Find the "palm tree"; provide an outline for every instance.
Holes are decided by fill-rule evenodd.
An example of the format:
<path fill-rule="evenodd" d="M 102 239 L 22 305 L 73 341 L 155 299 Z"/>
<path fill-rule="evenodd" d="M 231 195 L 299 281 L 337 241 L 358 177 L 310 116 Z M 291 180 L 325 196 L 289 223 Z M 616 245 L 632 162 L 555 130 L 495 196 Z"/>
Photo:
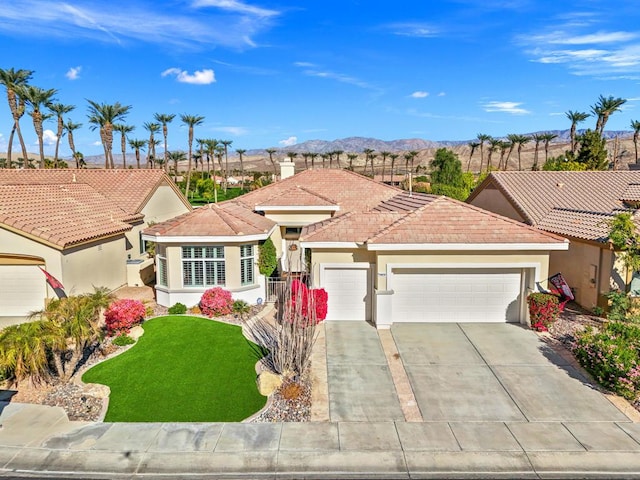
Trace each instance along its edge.
<path fill-rule="evenodd" d="M 548 132 L 550 133 L 547 133 L 543 134 L 544 147 L 545 153 L 545 163 L 546 163 L 548 159 L 549 147 L 551 141 L 558 137 L 558 136 L 559 135 Z"/>
<path fill-rule="evenodd" d="M 210 179 L 210 162 L 212 158 L 215 160 L 215 155 L 216 149 L 218 145 L 218 140 L 214 139 L 206 139 L 207 155 L 207 170 Z M 214 166 L 214 176 L 216 178 L 215 171 L 215 163 Z M 214 178 L 214 185 L 216 179 Z"/>
<path fill-rule="evenodd" d="M 603 135 L 606 124 L 610 116 L 617 111 L 620 111 L 621 107 L 628 101 L 622 98 L 614 98 L 613 96 L 605 97 L 600 95 L 597 102 L 592 108 L 592 112 L 597 115 L 596 132 Z"/>
<path fill-rule="evenodd" d="M 277 177 L 277 171 L 275 162 L 273 158 L 273 156 L 276 151 L 276 149 L 270 148 L 265 150 L 268 154 L 269 155 L 269 159 L 272 165 L 274 173 L 274 179 L 276 175 Z"/>
<path fill-rule="evenodd" d="M 505 156 L 507 153 L 512 151 L 513 147 L 512 143 L 507 141 L 501 140 L 499 145 L 500 153 L 500 158 L 499 163 L 498 170 L 502 170 L 502 169 L 506 170 L 506 166 L 508 162 L 508 156 L 505 162 Z"/>
<path fill-rule="evenodd" d="M 319 155 L 318 153 L 310 152 L 309 155 L 311 159 L 311 168 L 314 169 L 315 165 L 315 160 L 318 156 Z"/>
<path fill-rule="evenodd" d="M 326 167 L 326 162 L 329 158 L 330 160 L 330 155 L 327 153 L 321 153 L 320 156 L 322 159 L 322 168 L 325 169 Z"/>
<path fill-rule="evenodd" d="M 392 153 L 388 155 L 391 160 L 390 180 L 393 185 L 393 179 L 395 164 L 395 162 L 400 155 L 396 153 Z"/>
<path fill-rule="evenodd" d="M 530 137 L 523 135 L 516 135 L 515 138 L 515 143 L 517 144 L 518 164 L 518 170 L 520 171 L 522 170 L 521 161 L 521 153 L 523 146 L 531 140 L 531 137 Z"/>
<path fill-rule="evenodd" d="M 57 90 L 53 89 L 44 89 L 34 86 L 28 85 L 24 87 L 19 87 L 26 103 L 32 110 L 28 113 L 32 118 L 35 132 L 38 140 L 40 160 L 39 167 L 44 168 L 45 164 L 43 130 L 43 122 L 52 116 L 49 114 L 43 114 L 42 109 L 50 105 Z"/>
<path fill-rule="evenodd" d="M 21 69 L 18 70 L 12 69 L 0 69 L 0 82 L 6 89 L 8 103 L 14 122 L 8 141 L 7 160 L 8 164 L 11 165 L 12 151 L 12 145 L 14 133 L 17 133 L 24 159 L 28 159 L 28 153 L 21 133 L 19 121 L 25 112 L 25 102 L 23 98 L 18 95 L 17 89 L 26 86 L 28 82 L 32 77 L 33 71 Z"/>
<path fill-rule="evenodd" d="M 66 120 L 68 121 L 64 123 L 64 127 L 67 133 L 68 138 L 69 146 L 72 152 L 72 154 L 76 164 L 76 168 L 80 168 L 78 153 L 75 148 L 75 144 L 73 135 L 73 131 L 78 129 L 83 125 L 79 123 L 75 123 L 70 120 Z"/>
<path fill-rule="evenodd" d="M 366 148 L 362 150 L 365 155 L 365 162 L 364 167 L 363 174 L 366 174 L 367 166 L 370 159 L 374 152 L 374 150 L 369 148 Z M 372 163 L 372 172 L 373 170 L 373 161 Z"/>
<path fill-rule="evenodd" d="M 493 137 L 489 139 L 489 147 L 487 161 L 487 172 L 490 172 L 492 168 L 492 153 L 500 149 L 500 144 L 503 142 L 499 139 L 497 139 Z"/>
<path fill-rule="evenodd" d="M 180 116 L 182 123 L 188 126 L 188 159 L 187 176 L 185 192 L 185 196 L 188 198 L 189 191 L 190 187 L 190 179 L 192 167 L 192 150 L 194 134 L 194 126 L 201 125 L 204 121 L 204 117 L 195 115 L 181 114 Z"/>
<path fill-rule="evenodd" d="M 336 157 L 337 168 L 341 168 L 340 163 L 340 155 L 344 154 L 344 151 L 342 150 L 336 150 L 332 153 L 337 156 Z"/>
<path fill-rule="evenodd" d="M 469 158 L 467 168 L 467 173 L 468 171 L 469 173 L 473 155 L 478 147 L 479 147 L 480 143 L 473 141 L 466 144 L 470 147 L 470 151 Z"/>
<path fill-rule="evenodd" d="M 224 146 L 225 162 L 225 176 L 224 189 L 226 193 L 228 183 L 229 170 L 228 165 L 228 147 L 234 142 L 231 140 L 222 140 L 221 139 L 220 144 Z"/>
<path fill-rule="evenodd" d="M 239 158 L 240 165 L 241 171 L 241 190 L 244 190 L 244 172 L 243 159 L 243 155 L 246 153 L 246 149 L 236 149 L 236 153 L 238 154 Z"/>
<path fill-rule="evenodd" d="M 408 152 L 410 164 L 411 164 L 411 168 L 410 171 L 413 172 L 414 170 L 414 161 L 419 152 L 414 150 L 412 150 Z"/>
<path fill-rule="evenodd" d="M 510 157 L 514 149 L 518 143 L 518 139 L 520 138 L 520 135 L 516 134 L 509 134 L 508 133 L 507 138 L 510 144 L 508 152 L 506 158 L 504 166 L 504 169 L 507 170 Z"/>
<path fill-rule="evenodd" d="M 570 111 L 565 112 L 566 117 L 571 121 L 570 135 L 571 145 L 571 152 L 575 154 L 576 148 L 576 131 L 577 125 L 581 122 L 585 121 L 591 115 L 584 112 L 574 111 L 568 110 Z"/>
<path fill-rule="evenodd" d="M 384 182 L 385 171 L 386 165 L 386 160 L 389 156 L 392 153 L 388 151 L 381 151 L 380 154 L 382 158 L 382 176 L 381 181 Z"/>
<path fill-rule="evenodd" d="M 535 142 L 534 159 L 533 163 L 532 170 L 538 170 L 538 158 L 539 146 L 540 142 L 544 140 L 544 134 L 539 133 L 535 133 L 531 135 L 531 139 Z"/>
<path fill-rule="evenodd" d="M 118 122 L 123 120 L 132 107 L 123 105 L 118 102 L 111 104 L 98 103 L 91 100 L 87 100 L 89 104 L 89 121 L 92 125 L 91 130 L 99 129 L 100 137 L 105 154 L 105 168 L 113 168 L 114 165 L 112 152 L 113 136 L 113 125 Z"/>
<path fill-rule="evenodd" d="M 308 161 L 311 154 L 310 152 L 305 152 L 301 153 L 302 158 L 303 157 L 305 165 L 305 169 L 308 169 Z"/>
<path fill-rule="evenodd" d="M 288 159 L 292 162 L 294 162 L 294 160 L 297 156 L 298 155 L 296 152 L 290 151 L 286 153 L 286 156 L 290 158 Z"/>
<path fill-rule="evenodd" d="M 635 120 L 631 120 L 631 124 L 630 125 L 634 132 L 633 139 L 634 146 L 635 152 L 635 163 L 638 164 L 638 158 L 639 160 L 638 151 L 638 140 L 640 136 L 640 121 Z"/>
<path fill-rule="evenodd" d="M 116 124 L 112 127 L 121 134 L 121 147 L 123 164 L 122 168 L 126 170 L 126 152 L 127 138 L 127 134 L 135 130 L 135 126 L 133 126 L 122 124 Z"/>
<path fill-rule="evenodd" d="M 184 152 L 178 151 L 172 151 L 174 152 L 169 152 L 168 156 L 169 160 L 173 161 L 174 165 L 174 182 L 177 182 L 178 168 L 179 161 L 180 162 L 186 160 L 186 156 Z"/>
<path fill-rule="evenodd" d="M 479 144 L 481 159 L 479 170 L 479 172 L 482 172 L 482 168 L 484 161 L 484 154 L 483 156 L 484 148 L 484 144 L 492 138 L 490 135 L 480 133 L 476 135 L 479 142 Z"/>
<path fill-rule="evenodd" d="M 137 168 L 139 169 L 141 168 L 140 161 L 140 150 L 144 148 L 147 144 L 147 140 L 137 139 L 129 139 L 128 142 L 130 147 L 134 150 L 136 159 Z"/>
<path fill-rule="evenodd" d="M 64 126 L 63 115 L 70 112 L 76 108 L 72 105 L 65 105 L 61 103 L 55 103 L 50 105 L 49 104 L 49 109 L 56 115 L 57 121 L 57 134 L 54 157 L 54 168 L 58 168 L 58 159 L 59 147 L 60 141 L 64 133 Z"/>
<path fill-rule="evenodd" d="M 348 152 L 347 157 L 349 161 L 349 165 L 348 169 L 352 171 L 353 171 L 353 162 L 356 158 L 357 160 L 358 155 L 354 153 L 349 153 Z"/>
<path fill-rule="evenodd" d="M 166 114 L 154 113 L 154 119 L 162 125 L 163 134 L 164 140 L 164 169 L 168 168 L 168 152 L 167 148 L 168 128 L 168 124 L 175 118 L 175 114 Z"/>
<path fill-rule="evenodd" d="M 155 134 L 159 132 L 162 126 L 158 123 L 152 122 L 143 122 L 143 128 L 149 132 L 149 136 L 147 154 L 146 165 L 148 169 L 151 163 L 155 160 L 155 148 L 156 144 L 155 139 Z"/>

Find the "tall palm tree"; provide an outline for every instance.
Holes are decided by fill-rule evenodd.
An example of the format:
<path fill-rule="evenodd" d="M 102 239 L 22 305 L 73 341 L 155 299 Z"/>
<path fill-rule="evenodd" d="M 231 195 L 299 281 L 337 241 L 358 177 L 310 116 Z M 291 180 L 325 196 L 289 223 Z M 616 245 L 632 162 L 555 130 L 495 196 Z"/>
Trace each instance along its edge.
<path fill-rule="evenodd" d="M 410 172 L 414 172 L 414 162 L 419 152 L 414 150 L 412 150 L 408 152 L 411 168 Z"/>
<path fill-rule="evenodd" d="M 126 156 L 127 134 L 135 130 L 135 126 L 128 125 L 122 124 L 114 124 L 113 129 L 121 134 L 121 145 L 122 159 L 123 169 L 126 169 Z"/>
<path fill-rule="evenodd" d="M 479 146 L 481 159 L 480 163 L 479 172 L 482 172 L 482 168 L 484 161 L 484 148 L 485 142 L 489 141 L 492 137 L 489 135 L 480 133 L 476 135 L 478 140 Z"/>
<path fill-rule="evenodd" d="M 44 169 L 45 163 L 43 131 L 43 122 L 52 115 L 42 113 L 42 109 L 49 106 L 53 100 L 53 96 L 57 93 L 57 89 L 43 89 L 29 84 L 25 87 L 20 87 L 26 103 L 31 109 L 28 113 L 32 118 L 35 132 L 38 140 L 40 160 L 39 167 Z"/>
<path fill-rule="evenodd" d="M 159 132 L 162 126 L 158 123 L 152 122 L 146 122 L 142 124 L 144 129 L 149 132 L 149 136 L 147 154 L 146 165 L 148 169 L 155 159 L 156 155 L 155 148 L 156 144 L 155 139 L 155 134 Z"/>
<path fill-rule="evenodd" d="M 635 163 L 638 164 L 638 158 L 639 160 L 638 151 L 638 142 L 640 135 L 640 121 L 635 120 L 631 120 L 631 121 L 630 125 L 634 132 L 633 139 L 634 146 L 635 152 Z"/>
<path fill-rule="evenodd" d="M 603 135 L 606 124 L 610 116 L 617 111 L 620 111 L 621 107 L 628 101 L 622 98 L 614 98 L 613 96 L 605 97 L 600 95 L 596 103 L 592 108 L 592 112 L 597 116 L 596 131 L 601 135 Z"/>
<path fill-rule="evenodd" d="M 207 151 L 207 171 L 210 178 L 210 163 L 211 159 L 215 160 L 216 149 L 218 145 L 218 140 L 214 139 L 207 139 L 206 143 Z M 214 185 L 216 180 L 215 167 L 215 162 L 214 165 Z"/>
<path fill-rule="evenodd" d="M 204 161 L 206 152 L 205 150 L 207 139 L 196 139 L 196 142 L 198 146 L 198 157 L 195 163 L 196 163 L 196 171 L 197 169 L 197 160 L 199 160 L 200 161 L 201 171 L 203 175 L 204 169 Z"/>
<path fill-rule="evenodd" d="M 290 158 L 288 159 L 292 162 L 294 162 L 294 160 L 297 156 L 298 154 L 296 152 L 290 151 L 286 153 L 286 156 Z"/>
<path fill-rule="evenodd" d="M 131 108 L 131 106 L 126 106 L 117 102 L 113 104 L 98 103 L 91 100 L 87 100 L 89 104 L 89 121 L 92 125 L 91 130 L 98 128 L 105 155 L 105 168 L 113 168 L 114 165 L 112 152 L 113 136 L 113 125 L 123 120 Z"/>
<path fill-rule="evenodd" d="M 357 160 L 358 155 L 354 153 L 349 153 L 348 152 L 347 157 L 349 161 L 349 170 L 353 171 L 353 162 L 356 158 Z"/>
<path fill-rule="evenodd" d="M 12 145 L 14 133 L 17 133 L 21 147 L 24 160 L 28 159 L 28 153 L 21 133 L 19 121 L 25 112 L 25 102 L 23 98 L 19 96 L 16 89 L 26 86 L 28 82 L 32 77 L 33 71 L 21 69 L 17 70 L 12 68 L 8 69 L 0 69 L 0 84 L 4 86 L 6 90 L 8 103 L 14 123 L 8 140 L 7 161 L 11 166 L 12 150 Z"/>
<path fill-rule="evenodd" d="M 501 140 L 499 145 L 500 153 L 500 158 L 499 163 L 498 170 L 506 170 L 506 166 L 508 162 L 508 157 L 505 161 L 505 156 L 507 153 L 512 151 L 513 147 L 512 143 L 507 141 Z"/>
<path fill-rule="evenodd" d="M 180 116 L 181 120 L 184 125 L 188 126 L 188 157 L 187 178 L 185 191 L 185 195 L 188 199 L 188 197 L 190 186 L 190 179 L 192 167 L 192 150 L 194 134 L 194 127 L 201 125 L 204 121 L 205 117 L 196 115 L 181 114 Z"/>
<path fill-rule="evenodd" d="M 310 152 L 309 154 L 311 161 L 311 168 L 313 169 L 315 166 L 315 161 L 319 154 L 314 152 Z"/>
<path fill-rule="evenodd" d="M 246 152 L 246 149 L 237 149 L 235 150 L 239 157 L 240 166 L 241 172 L 241 190 L 244 190 L 244 173 L 243 156 Z"/>
<path fill-rule="evenodd" d="M 576 148 L 576 133 L 577 125 L 585 120 L 592 115 L 588 114 L 590 113 L 568 110 L 570 111 L 565 112 L 566 117 L 571 121 L 570 134 L 571 148 L 571 152 L 575 154 Z"/>
<path fill-rule="evenodd" d="M 515 143 L 517 144 L 518 166 L 518 170 L 520 171 L 522 170 L 521 159 L 521 152 L 524 145 L 530 141 L 531 141 L 531 137 L 525 136 L 527 135 L 517 135 L 515 138 Z"/>
<path fill-rule="evenodd" d="M 70 112 L 76 108 L 72 105 L 65 105 L 61 103 L 54 103 L 49 105 L 49 109 L 56 115 L 57 121 L 57 134 L 54 157 L 54 168 L 58 168 L 58 161 L 59 147 L 60 141 L 64 133 L 64 124 L 63 115 Z"/>
<path fill-rule="evenodd" d="M 344 154 L 344 151 L 342 150 L 335 150 L 334 149 L 333 154 L 336 155 L 336 160 L 337 168 L 341 168 L 340 163 L 340 155 Z"/>
<path fill-rule="evenodd" d="M 499 139 L 497 139 L 493 137 L 489 139 L 489 146 L 487 160 L 487 172 L 490 172 L 492 168 L 492 153 L 500 149 L 500 144 L 503 142 Z"/>
<path fill-rule="evenodd" d="M 176 115 L 174 114 L 168 114 L 154 113 L 154 119 L 162 125 L 162 128 L 164 140 L 164 168 L 167 169 L 168 167 L 168 152 L 167 148 L 168 130 L 168 124 L 172 122 Z"/>
<path fill-rule="evenodd" d="M 365 155 L 365 162 L 364 167 L 363 174 L 366 174 L 367 166 L 370 160 L 371 160 L 372 166 L 372 173 L 373 171 L 373 163 L 372 158 L 371 158 L 374 152 L 374 150 L 369 148 L 366 148 L 362 150 Z"/>
<path fill-rule="evenodd" d="M 558 137 L 558 135 L 553 133 L 548 132 L 548 133 L 543 134 L 544 147 L 545 153 L 545 164 L 548 160 L 548 157 L 550 142 L 556 138 Z"/>
<path fill-rule="evenodd" d="M 225 161 L 225 179 L 224 186 L 225 192 L 226 192 L 228 184 L 229 170 L 228 165 L 228 147 L 234 142 L 231 140 L 221 140 L 220 143 L 224 147 Z"/>
<path fill-rule="evenodd" d="M 390 180 L 393 184 L 393 177 L 395 170 L 395 163 L 397 159 L 400 155 L 397 153 L 392 153 L 388 155 L 391 160 L 390 179 Z"/>
<path fill-rule="evenodd" d="M 147 140 L 137 139 L 129 139 L 128 141 L 129 145 L 134 151 L 136 159 L 137 169 L 141 169 L 140 158 L 140 150 L 144 148 L 147 144 Z"/>
<path fill-rule="evenodd" d="M 534 156 L 533 167 L 532 165 L 532 170 L 538 170 L 538 160 L 539 146 L 540 142 L 544 140 L 544 134 L 540 133 L 535 133 L 531 135 L 531 139 L 535 142 Z"/>
<path fill-rule="evenodd" d="M 520 135 L 516 134 L 509 134 L 508 133 L 507 138 L 510 144 L 508 152 L 506 158 L 504 168 L 506 171 L 508 168 L 509 160 L 512 153 L 515 147 L 517 146 Z"/>
<path fill-rule="evenodd" d="M 69 119 L 64 123 L 64 127 L 67 134 L 69 146 L 72 152 L 72 154 L 76 164 L 76 168 L 80 168 L 80 165 L 78 153 L 76 150 L 74 141 L 73 132 L 78 129 L 82 126 L 82 124 L 73 122 Z"/>
<path fill-rule="evenodd" d="M 331 156 L 327 153 L 321 153 L 320 156 L 322 160 L 322 168 L 325 169 L 326 167 L 326 162 L 330 157 Z"/>
<path fill-rule="evenodd" d="M 265 150 L 269 156 L 269 159 L 272 165 L 272 166 L 274 173 L 274 179 L 276 175 L 277 177 L 277 171 L 275 162 L 273 156 L 276 153 L 276 149 L 272 148 L 269 148 Z"/>
<path fill-rule="evenodd" d="M 307 169 L 309 168 L 308 163 L 308 161 L 311 155 L 311 152 L 305 152 L 301 153 L 301 155 L 303 158 L 305 165 L 305 169 Z"/>
<path fill-rule="evenodd" d="M 174 152 L 169 152 L 168 157 L 170 161 L 173 161 L 174 167 L 174 181 L 177 182 L 178 168 L 179 161 L 180 162 L 186 160 L 186 156 L 184 152 L 180 151 L 172 151 Z"/>
<path fill-rule="evenodd" d="M 467 173 L 468 171 L 469 173 L 473 155 L 480 144 L 481 143 L 473 141 L 466 144 L 470 147 L 470 151 L 469 158 L 467 168 Z"/>
<path fill-rule="evenodd" d="M 392 153 L 388 151 L 381 151 L 380 153 L 382 160 L 382 176 L 381 181 L 384 182 L 385 172 L 386 164 L 386 160 L 389 156 Z"/>

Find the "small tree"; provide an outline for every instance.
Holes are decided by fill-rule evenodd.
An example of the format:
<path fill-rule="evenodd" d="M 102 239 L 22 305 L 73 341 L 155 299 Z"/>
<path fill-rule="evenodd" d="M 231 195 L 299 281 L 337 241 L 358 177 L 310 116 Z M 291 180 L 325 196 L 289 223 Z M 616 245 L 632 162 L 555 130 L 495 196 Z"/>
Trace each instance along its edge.
<path fill-rule="evenodd" d="M 454 187 L 461 187 L 463 186 L 461 162 L 456 154 L 452 151 L 446 148 L 440 148 L 435 153 L 434 159 L 430 163 L 431 169 L 431 180 L 433 184 L 442 184 Z"/>
<path fill-rule="evenodd" d="M 260 273 L 268 277 L 272 275 L 275 270 L 277 266 L 277 256 L 275 246 L 270 237 L 259 246 L 259 250 L 258 265 Z"/>
<path fill-rule="evenodd" d="M 576 156 L 575 161 L 585 165 L 587 170 L 606 170 L 608 166 L 606 144 L 606 140 L 597 132 L 589 129 L 577 137 L 580 148 Z"/>

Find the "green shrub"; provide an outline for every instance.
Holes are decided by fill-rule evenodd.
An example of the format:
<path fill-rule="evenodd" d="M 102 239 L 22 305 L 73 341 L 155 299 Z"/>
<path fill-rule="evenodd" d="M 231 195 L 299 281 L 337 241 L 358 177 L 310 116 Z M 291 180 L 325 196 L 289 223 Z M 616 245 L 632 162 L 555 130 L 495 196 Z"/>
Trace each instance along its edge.
<path fill-rule="evenodd" d="M 557 319 L 560 312 L 559 299 L 556 295 L 545 293 L 531 293 L 527 298 L 529 308 L 531 328 L 538 331 L 547 331 L 549 326 Z"/>
<path fill-rule="evenodd" d="M 631 307 L 631 302 L 629 296 L 624 292 L 617 290 L 612 290 L 607 293 L 607 297 L 609 301 L 609 310 L 607 316 L 608 319 L 612 321 L 622 321 L 626 320 L 629 311 Z"/>
<path fill-rule="evenodd" d="M 187 311 L 187 306 L 179 302 L 168 308 L 168 313 L 171 314 L 185 314 Z"/>
<path fill-rule="evenodd" d="M 464 187 L 459 187 L 442 184 L 431 184 L 431 193 L 435 195 L 442 195 L 462 201 L 466 200 L 470 193 L 468 189 Z"/>
<path fill-rule="evenodd" d="M 578 335 L 574 349 L 574 354 L 580 363 L 601 385 L 630 400 L 635 400 L 640 392 L 640 325 L 624 322 L 614 321 L 603 325 L 600 331 L 594 329 L 590 327 Z"/>
<path fill-rule="evenodd" d="M 135 343 L 135 340 L 129 336 L 125 334 L 120 335 L 113 338 L 112 343 L 117 346 L 125 346 L 130 345 Z"/>
<path fill-rule="evenodd" d="M 275 270 L 277 266 L 277 256 L 275 247 L 271 239 L 269 238 L 259 245 L 259 252 L 258 265 L 260 273 L 268 277 L 272 275 Z"/>
<path fill-rule="evenodd" d="M 249 304 L 246 301 L 242 300 L 235 300 L 232 306 L 232 311 L 236 314 L 240 314 L 238 315 L 242 316 L 250 312 L 251 308 Z"/>

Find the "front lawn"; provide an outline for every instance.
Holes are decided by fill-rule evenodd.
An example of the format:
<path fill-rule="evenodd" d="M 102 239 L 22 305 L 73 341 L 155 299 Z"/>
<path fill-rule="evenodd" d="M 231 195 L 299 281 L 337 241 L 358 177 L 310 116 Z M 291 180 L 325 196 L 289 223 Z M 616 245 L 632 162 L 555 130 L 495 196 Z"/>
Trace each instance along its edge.
<path fill-rule="evenodd" d="M 110 386 L 111 392 L 108 411 L 105 418 L 105 422 L 226 422 L 241 421 L 265 406 L 266 398 L 260 395 L 256 386 L 255 364 L 260 356 L 258 347 L 245 339 L 239 327 L 201 318 L 181 316 L 166 316 L 153 319 L 143 324 L 145 333 L 129 351 L 93 367 L 82 376 L 84 383 L 98 383 Z"/>

